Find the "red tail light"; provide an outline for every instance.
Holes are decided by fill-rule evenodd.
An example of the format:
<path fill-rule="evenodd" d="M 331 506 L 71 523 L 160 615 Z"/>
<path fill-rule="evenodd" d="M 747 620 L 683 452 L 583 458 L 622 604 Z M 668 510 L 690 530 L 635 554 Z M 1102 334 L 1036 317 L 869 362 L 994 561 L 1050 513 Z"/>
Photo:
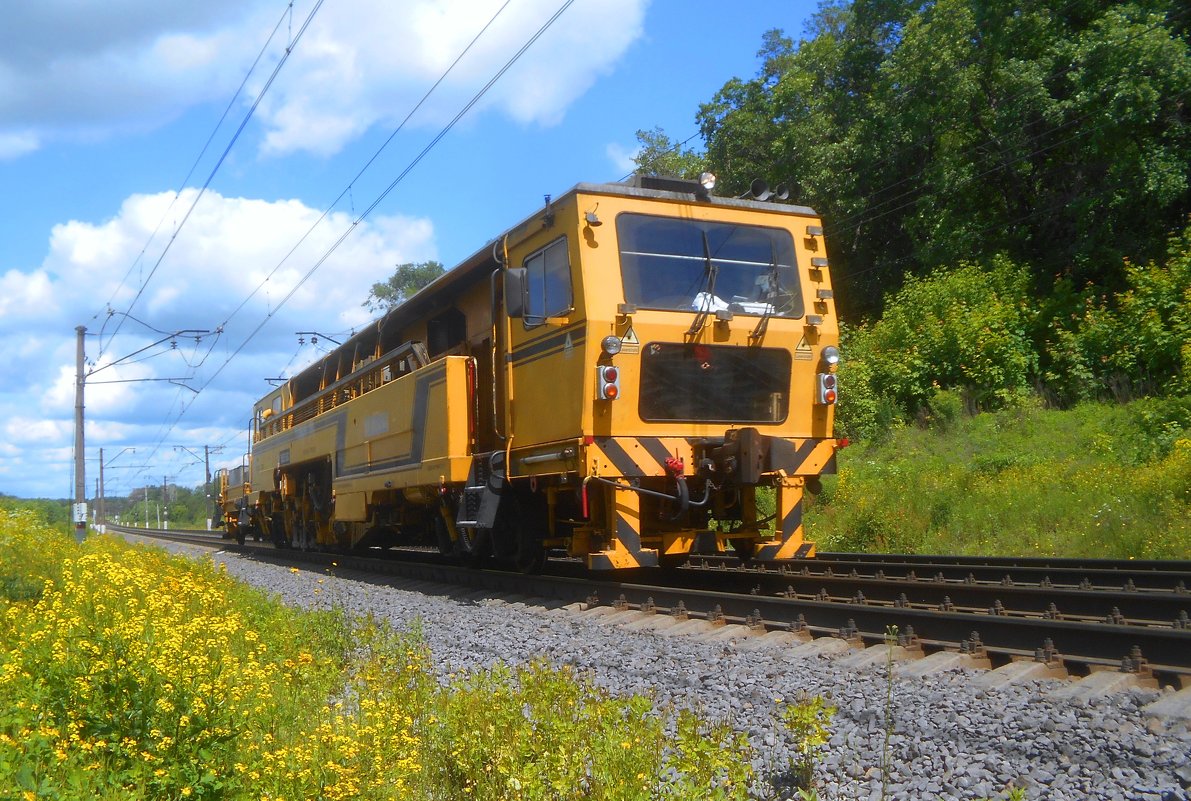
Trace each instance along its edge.
<path fill-rule="evenodd" d="M 604 400 L 616 400 L 619 396 L 619 369 L 612 365 L 599 365 L 597 369 L 597 399 Z"/>
<path fill-rule="evenodd" d="M 817 403 L 825 405 L 834 405 L 838 396 L 838 380 L 835 374 L 831 373 L 819 373 L 817 376 Z"/>

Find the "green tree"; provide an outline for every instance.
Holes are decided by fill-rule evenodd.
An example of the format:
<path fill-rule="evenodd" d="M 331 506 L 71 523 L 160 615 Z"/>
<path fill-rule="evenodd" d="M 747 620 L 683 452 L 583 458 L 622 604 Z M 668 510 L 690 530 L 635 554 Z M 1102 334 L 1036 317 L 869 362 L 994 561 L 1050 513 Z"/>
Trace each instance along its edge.
<path fill-rule="evenodd" d="M 1045 306 L 1039 324 L 1043 361 L 1041 378 L 1052 400 L 1064 405 L 1087 399 L 1109 397 L 1124 401 L 1140 395 L 1159 395 L 1191 392 L 1191 224 L 1178 236 L 1171 237 L 1165 263 L 1124 264 L 1125 289 L 1114 296 L 1092 287 L 1077 293 L 1069 282 L 1063 282 Z"/>
<path fill-rule="evenodd" d="M 639 174 L 658 176 L 671 176 L 690 179 L 696 178 L 706 169 L 704 157 L 691 149 L 682 147 L 684 143 L 674 143 L 661 128 L 655 128 L 651 130 L 638 130 L 636 135 L 640 148 L 634 159 Z"/>
<path fill-rule="evenodd" d="M 374 283 L 370 290 L 368 297 L 362 305 L 374 313 L 386 312 L 398 306 L 446 271 L 439 261 L 427 261 L 427 262 L 399 264 L 393 274 L 384 282 Z"/>
<path fill-rule="evenodd" d="M 1187 14 L 1174 0 L 1076 0 L 1059 5 L 991 0 L 837 0 L 823 4 L 797 45 L 778 30 L 765 34 L 759 73 L 752 80 L 732 79 L 698 112 L 709 164 L 727 193 L 742 190 L 756 177 L 789 182 L 798 201 L 814 206 L 825 217 L 841 299 L 847 311 L 876 312 L 885 293 L 901 284 L 904 274 L 926 274 L 938 266 L 1001 255 L 1032 266 L 1035 284 L 1046 291 L 1055 274 L 1116 289 L 1124 284 L 1123 259 L 1142 263 L 1161 256 L 1166 235 L 1181 227 L 1191 204 L 1187 166 L 1191 159 L 1191 131 L 1187 124 L 1187 97 L 1191 90 Z"/>
<path fill-rule="evenodd" d="M 1029 276 L 1024 268 L 1003 258 L 994 259 L 988 268 L 966 263 L 951 269 L 939 268 L 924 278 L 910 277 L 902 288 L 885 299 L 885 315 L 873 324 L 846 328 L 840 373 L 841 397 L 837 427 L 842 434 L 875 439 L 900 418 L 954 417 L 962 404 L 970 413 L 1013 405 L 1031 390 L 1039 359 L 1031 334 L 1037 312 L 1029 300 Z"/>
<path fill-rule="evenodd" d="M 72 526 L 72 503 L 67 500 L 37 499 L 23 499 L 0 492 L 0 510 L 30 510 L 39 515 L 46 524 L 56 528 L 66 528 Z"/>

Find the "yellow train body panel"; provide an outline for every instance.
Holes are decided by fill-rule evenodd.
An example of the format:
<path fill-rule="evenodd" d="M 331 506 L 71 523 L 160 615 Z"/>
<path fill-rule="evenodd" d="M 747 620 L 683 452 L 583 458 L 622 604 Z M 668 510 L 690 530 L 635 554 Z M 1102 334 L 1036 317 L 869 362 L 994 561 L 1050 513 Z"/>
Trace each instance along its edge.
<path fill-rule="evenodd" d="M 391 380 L 372 390 L 345 400 L 315 417 L 262 436 L 254 450 L 253 481 L 258 487 L 270 482 L 274 469 L 334 455 L 336 488 L 346 492 L 460 481 L 465 478 L 471 460 L 467 412 L 469 393 L 465 356 L 446 357 L 420 371 Z"/>

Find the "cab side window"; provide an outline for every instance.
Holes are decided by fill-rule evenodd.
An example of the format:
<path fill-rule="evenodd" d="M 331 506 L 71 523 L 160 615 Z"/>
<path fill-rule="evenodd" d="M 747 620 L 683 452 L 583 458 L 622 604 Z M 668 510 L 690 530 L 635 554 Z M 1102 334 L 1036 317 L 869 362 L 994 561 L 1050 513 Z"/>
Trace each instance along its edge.
<path fill-rule="evenodd" d="M 525 321 L 527 326 L 539 324 L 548 317 L 566 315 L 573 307 L 573 293 L 566 238 L 562 237 L 527 258 L 524 263 L 527 273 L 529 292 Z"/>

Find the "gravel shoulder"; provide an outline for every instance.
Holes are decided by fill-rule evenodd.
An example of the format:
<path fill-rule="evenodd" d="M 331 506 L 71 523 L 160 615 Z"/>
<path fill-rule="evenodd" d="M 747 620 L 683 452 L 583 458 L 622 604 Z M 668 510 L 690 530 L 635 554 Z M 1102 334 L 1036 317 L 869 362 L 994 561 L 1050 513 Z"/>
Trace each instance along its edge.
<path fill-rule="evenodd" d="M 824 695 L 838 710 L 818 772 L 823 799 L 978 799 L 999 797 L 1007 787 L 1023 787 L 1027 798 L 1180 801 L 1191 798 L 1191 732 L 1184 723 L 1154 719 L 1141 710 L 1161 692 L 1136 689 L 1089 701 L 1053 699 L 1054 682 L 1033 682 L 994 690 L 972 686 L 973 671 L 958 669 L 922 678 L 898 678 L 895 665 L 891 705 L 886 702 L 890 689 L 885 664 L 856 668 L 843 665 L 837 656 L 797 656 L 788 648 L 745 648 L 733 640 L 706 642 L 694 638 L 628 630 L 566 611 L 477 596 L 448 597 L 411 592 L 382 577 L 299 571 L 222 552 L 214 555 L 234 577 L 277 595 L 287 604 L 309 608 L 343 607 L 357 614 L 371 613 L 405 629 L 419 621 L 440 671 L 482 669 L 499 662 L 516 665 L 538 658 L 590 672 L 598 683 L 614 692 L 651 694 L 659 704 L 697 708 L 707 717 L 730 720 L 755 746 L 757 773 L 780 787 L 780 774 L 792 755 L 775 722 L 777 699 L 795 700 L 803 694 Z M 883 797 L 880 770 L 889 712 L 892 722 L 888 745 L 892 773 Z M 171 552 L 211 554 L 210 549 L 168 544 Z M 789 797 L 771 786 L 771 798 Z"/>

